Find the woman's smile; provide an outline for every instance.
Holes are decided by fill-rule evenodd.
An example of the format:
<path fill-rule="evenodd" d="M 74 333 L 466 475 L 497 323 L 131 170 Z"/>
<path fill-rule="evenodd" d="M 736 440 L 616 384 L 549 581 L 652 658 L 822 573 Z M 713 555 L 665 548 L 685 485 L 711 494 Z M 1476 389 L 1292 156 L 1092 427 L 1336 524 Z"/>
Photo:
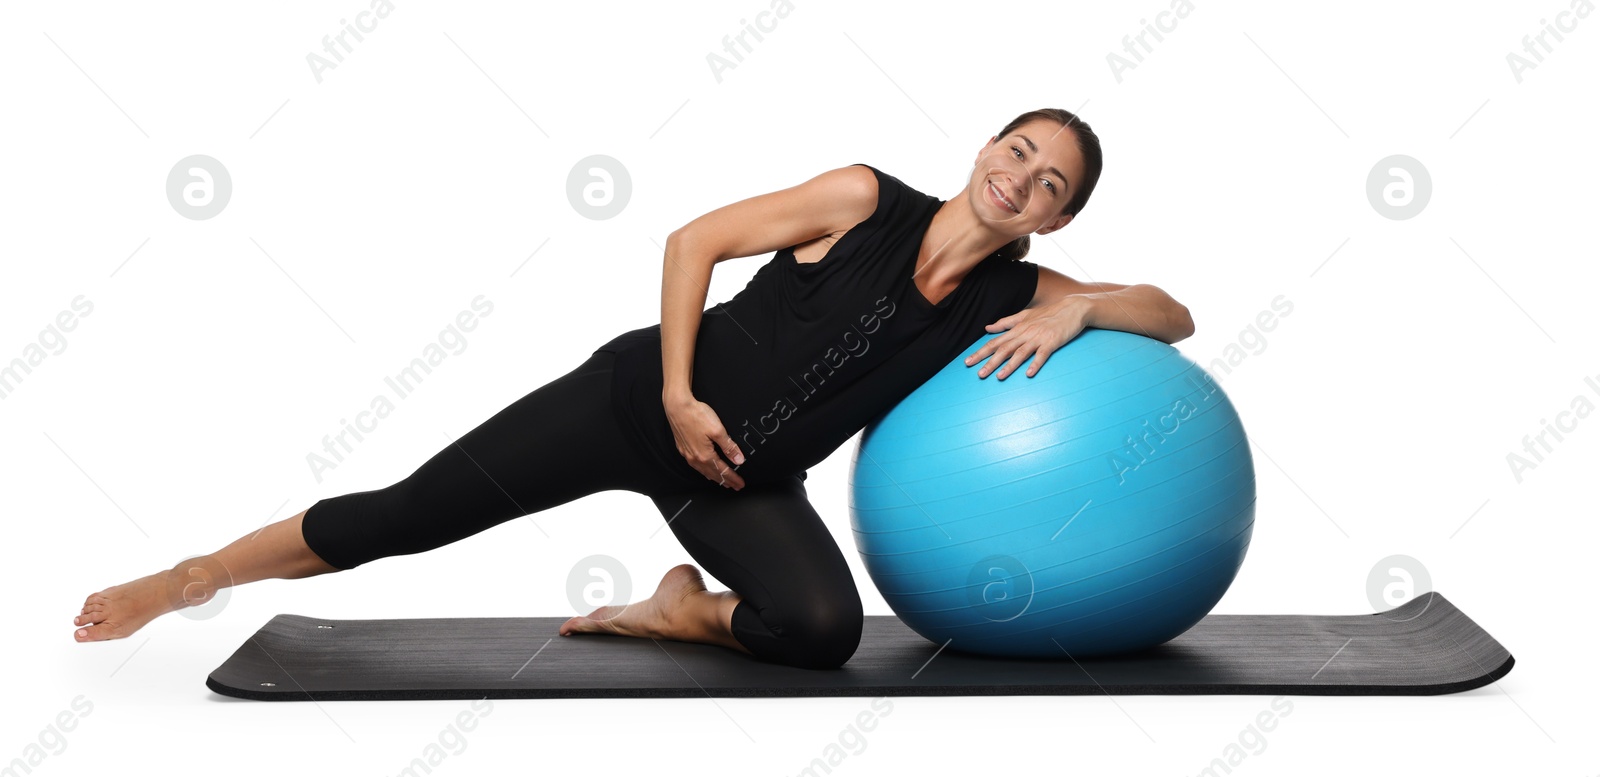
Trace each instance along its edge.
<path fill-rule="evenodd" d="M 989 193 L 990 200 L 1000 207 L 1007 209 L 1013 213 L 1020 214 L 1020 210 L 1007 198 L 992 181 L 986 187 Z"/>

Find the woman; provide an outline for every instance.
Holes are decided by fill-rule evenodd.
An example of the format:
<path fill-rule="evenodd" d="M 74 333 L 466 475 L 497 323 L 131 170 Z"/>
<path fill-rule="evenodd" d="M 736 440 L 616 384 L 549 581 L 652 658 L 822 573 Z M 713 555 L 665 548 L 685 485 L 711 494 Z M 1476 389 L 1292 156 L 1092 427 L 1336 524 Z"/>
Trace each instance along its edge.
<path fill-rule="evenodd" d="M 695 565 L 669 569 L 651 599 L 571 618 L 560 634 L 601 633 L 719 644 L 766 661 L 808 668 L 838 668 L 856 651 L 864 621 L 861 601 L 844 557 L 805 495 L 806 471 L 989 332 L 1003 332 L 966 361 L 1000 380 L 1032 360 L 1028 375 L 1086 326 L 1138 332 L 1171 343 L 1193 333 L 1188 310 L 1151 285 L 1085 284 L 1025 260 L 1030 233 L 1049 234 L 1070 222 L 1086 203 L 1101 171 L 1100 143 L 1089 126 L 1067 110 L 1043 109 L 1018 116 L 979 149 L 966 187 L 952 200 L 939 201 L 866 164 L 834 169 L 795 187 L 734 203 L 693 220 L 669 236 L 663 264 L 662 323 L 616 336 L 573 370 L 517 400 L 388 488 L 324 499 L 215 553 L 92 595 L 75 621 L 78 642 L 124 638 L 160 614 L 209 601 L 220 588 L 268 578 L 294 579 L 347 569 L 375 559 L 435 549 L 500 523 L 604 490 L 629 490 L 650 496 L 686 550 L 731 591 L 710 593 Z M 716 262 L 777 251 L 733 299 L 703 311 L 710 275 Z"/>

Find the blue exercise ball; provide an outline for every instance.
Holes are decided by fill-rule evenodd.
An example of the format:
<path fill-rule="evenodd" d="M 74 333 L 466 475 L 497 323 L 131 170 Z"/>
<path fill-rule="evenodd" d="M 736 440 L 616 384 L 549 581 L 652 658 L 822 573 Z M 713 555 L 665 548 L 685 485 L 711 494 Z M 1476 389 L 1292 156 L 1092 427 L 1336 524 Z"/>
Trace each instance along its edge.
<path fill-rule="evenodd" d="M 1036 376 L 979 377 L 963 360 L 998 334 L 986 335 L 899 403 L 866 426 L 854 448 L 850 477 L 850 511 L 855 541 L 872 581 L 901 620 L 921 636 L 953 650 L 993 656 L 1076 658 L 1131 652 L 1163 644 L 1198 623 L 1219 601 L 1237 574 L 1251 538 L 1255 504 L 1253 459 L 1241 420 L 1225 393 L 1204 370 L 1168 344 L 1137 334 L 1090 328 L 1053 353 Z"/>

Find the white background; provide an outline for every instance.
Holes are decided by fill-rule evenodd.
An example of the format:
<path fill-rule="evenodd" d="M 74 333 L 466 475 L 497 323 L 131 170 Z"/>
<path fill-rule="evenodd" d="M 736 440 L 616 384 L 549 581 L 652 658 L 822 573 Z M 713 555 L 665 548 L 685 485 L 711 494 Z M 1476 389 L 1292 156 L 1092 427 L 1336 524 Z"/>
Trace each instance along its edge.
<path fill-rule="evenodd" d="M 1233 373 L 1219 376 L 1256 444 L 1259 508 L 1249 557 L 1217 613 L 1368 613 L 1367 576 L 1383 556 L 1414 556 L 1441 591 L 1514 653 L 1516 669 L 1486 689 L 1435 698 L 1301 698 L 1237 769 L 1249 774 L 1450 773 L 1597 774 L 1591 632 L 1595 503 L 1579 479 L 1596 466 L 1600 419 L 1588 417 L 1518 482 L 1506 459 L 1581 394 L 1600 404 L 1582 378 L 1597 375 L 1594 240 L 1596 16 L 1585 18 L 1519 84 L 1505 58 L 1569 3 L 1200 3 L 1118 83 L 1106 59 L 1168 2 L 879 5 L 802 0 L 718 83 L 706 58 L 769 2 L 414 4 L 403 1 L 319 83 L 305 60 L 367 2 L 329 3 L 8 6 L 1 29 L 0 360 L 16 358 L 80 294 L 94 309 L 1 405 L 8 683 L 0 716 L 0 763 L 19 756 L 81 695 L 92 707 L 37 768 L 43 774 L 103 773 L 135 761 L 166 771 L 401 773 L 469 702 L 256 704 L 218 698 L 203 678 L 276 613 L 338 618 L 570 615 L 565 578 L 578 558 L 604 552 L 626 564 L 638 599 L 686 556 L 643 495 L 610 491 L 512 522 L 427 554 L 379 560 L 350 573 L 241 586 L 210 620 L 166 616 L 126 640 L 75 644 L 71 621 L 88 594 L 214 550 L 323 497 L 386 486 L 510 402 L 572 368 L 612 334 L 659 320 L 660 245 L 670 231 L 707 210 L 863 161 L 943 199 L 959 193 L 978 148 L 1013 115 L 1047 105 L 1081 112 L 1105 145 L 1105 176 L 1078 221 L 1035 244 L 1029 258 L 1081 279 L 1155 283 L 1191 308 L 1199 330 L 1177 347 L 1205 366 L 1281 294 L 1294 308 Z M 849 774 L 999 772 L 1013 765 L 1058 772 L 1199 774 L 1271 704 L 1269 697 L 901 697 L 835 768 Z M 702 700 L 501 700 L 437 770 L 798 774 L 869 707 L 869 698 Z M 305 461 L 480 294 L 494 312 L 321 483 Z M 632 201 L 615 219 L 590 221 L 568 204 L 565 179 L 580 157 L 612 155 L 632 174 Z M 1415 156 L 1432 174 L 1433 198 L 1415 219 L 1384 219 L 1364 194 L 1368 171 L 1390 154 Z M 222 214 L 199 222 L 179 216 L 164 195 L 168 170 L 193 153 L 224 163 L 235 188 Z M 851 545 L 846 489 L 851 442 L 809 473 L 808 489 L 850 559 L 869 614 L 888 614 Z M 709 301 L 728 299 L 770 255 L 719 264 Z"/>

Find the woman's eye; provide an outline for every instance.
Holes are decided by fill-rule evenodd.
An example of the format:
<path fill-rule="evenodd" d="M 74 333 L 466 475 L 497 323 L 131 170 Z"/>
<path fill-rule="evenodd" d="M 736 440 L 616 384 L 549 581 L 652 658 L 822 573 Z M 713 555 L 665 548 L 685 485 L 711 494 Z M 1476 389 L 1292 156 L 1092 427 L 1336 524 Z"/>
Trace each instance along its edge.
<path fill-rule="evenodd" d="M 1022 155 L 1018 146 L 1010 146 L 1011 149 L 1019 159 Z M 1056 191 L 1054 184 L 1046 179 L 1042 179 L 1052 192 Z"/>

